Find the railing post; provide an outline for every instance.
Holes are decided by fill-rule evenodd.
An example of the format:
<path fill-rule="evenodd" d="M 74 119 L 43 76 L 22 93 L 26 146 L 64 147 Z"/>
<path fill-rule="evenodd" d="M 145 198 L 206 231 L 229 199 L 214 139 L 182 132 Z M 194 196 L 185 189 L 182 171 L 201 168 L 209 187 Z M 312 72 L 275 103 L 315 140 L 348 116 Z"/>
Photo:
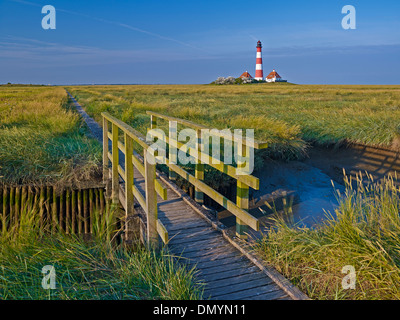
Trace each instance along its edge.
<path fill-rule="evenodd" d="M 103 115 L 103 181 L 106 185 L 106 183 L 109 178 L 109 172 L 108 165 L 109 161 L 108 156 L 109 149 L 108 128 L 108 121 Z"/>
<path fill-rule="evenodd" d="M 153 115 L 150 116 L 151 120 L 151 129 L 156 129 L 157 127 L 157 118 Z"/>
<path fill-rule="evenodd" d="M 136 220 L 135 222 L 134 198 L 132 189 L 134 184 L 134 169 L 132 161 L 133 149 L 133 139 L 126 134 L 128 133 L 124 133 L 125 157 L 125 206 L 126 210 L 125 223 L 125 240 L 130 241 L 134 240 L 135 234 L 138 228 Z"/>
<path fill-rule="evenodd" d="M 112 203 L 114 204 L 118 204 L 119 200 L 119 175 L 118 171 L 119 159 L 118 138 L 118 127 L 117 125 L 113 123 L 112 126 Z"/>
<path fill-rule="evenodd" d="M 237 206 L 242 209 L 248 211 L 249 207 L 249 186 L 243 183 L 244 182 L 237 181 Z M 236 236 L 241 239 L 247 240 L 248 236 L 247 234 L 248 230 L 248 226 L 244 222 L 238 218 L 236 218 Z M 246 145 L 239 142 L 237 148 L 238 152 L 237 163 L 237 168 L 241 168 L 244 164 L 242 157 L 249 155 L 249 149 Z"/>
<path fill-rule="evenodd" d="M 155 189 L 156 169 L 155 161 L 154 157 L 145 150 L 144 151 L 145 179 L 146 202 L 147 224 L 147 240 L 148 246 L 157 249 L 159 244 L 157 228 L 158 211 L 157 210 L 157 197 Z"/>
<path fill-rule="evenodd" d="M 195 167 L 195 178 L 199 179 L 200 180 L 204 180 L 204 164 L 202 164 L 201 157 L 200 155 L 202 151 L 203 140 L 202 131 L 197 129 L 196 134 L 196 149 L 198 153 L 198 154 Z M 204 203 L 204 194 L 199 189 L 195 187 L 195 201 L 201 205 Z"/>
<path fill-rule="evenodd" d="M 172 164 L 176 164 L 178 163 L 177 158 L 177 122 L 175 121 L 169 121 L 169 160 Z M 169 169 L 169 178 L 171 181 L 175 181 L 177 177 L 177 175 L 173 170 Z"/>

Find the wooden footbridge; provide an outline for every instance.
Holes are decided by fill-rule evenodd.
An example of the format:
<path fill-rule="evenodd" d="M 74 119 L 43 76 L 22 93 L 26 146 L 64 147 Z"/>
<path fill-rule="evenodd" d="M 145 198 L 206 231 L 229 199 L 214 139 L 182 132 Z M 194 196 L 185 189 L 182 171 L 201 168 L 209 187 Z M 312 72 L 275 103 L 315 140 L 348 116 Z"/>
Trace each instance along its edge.
<path fill-rule="evenodd" d="M 107 190 L 114 204 L 122 206 L 125 216 L 124 236 L 126 243 L 140 238 L 147 246 L 157 248 L 165 244 L 169 251 L 180 258 L 180 262 L 187 263 L 189 267 L 196 266 L 198 279 L 205 282 L 204 298 L 231 300 L 242 299 L 263 299 L 267 300 L 286 299 L 308 299 L 306 296 L 275 270 L 269 267 L 247 250 L 244 245 L 248 226 L 259 231 L 259 221 L 247 212 L 249 205 L 249 188 L 258 188 L 259 182 L 256 177 L 237 171 L 246 165 L 245 157 L 250 155 L 251 149 L 264 148 L 266 144 L 244 140 L 239 141 L 237 151 L 243 158 L 239 158 L 237 167 L 214 161 L 204 151 L 204 135 L 202 130 L 207 128 L 191 122 L 147 111 L 151 118 L 151 129 L 162 127 L 168 128 L 169 135 L 157 136 L 168 145 L 168 156 L 152 148 L 143 135 L 123 122 L 107 113 L 102 113 L 103 125 L 103 175 Z M 233 202 L 203 182 L 205 165 L 209 165 L 237 180 L 237 202 Z M 204 193 L 236 216 L 236 237 L 231 237 L 213 215 L 203 205 Z M 177 165 L 174 151 L 179 148 L 197 160 L 193 175 Z M 194 147 L 186 147 L 177 141 L 178 126 L 194 129 L 196 134 Z M 178 175 L 196 187 L 194 201 L 174 183 Z M 156 170 L 156 160 L 163 160 L 169 171 L 169 176 Z M 220 138 L 228 138 L 235 144 L 235 138 L 220 132 Z"/>

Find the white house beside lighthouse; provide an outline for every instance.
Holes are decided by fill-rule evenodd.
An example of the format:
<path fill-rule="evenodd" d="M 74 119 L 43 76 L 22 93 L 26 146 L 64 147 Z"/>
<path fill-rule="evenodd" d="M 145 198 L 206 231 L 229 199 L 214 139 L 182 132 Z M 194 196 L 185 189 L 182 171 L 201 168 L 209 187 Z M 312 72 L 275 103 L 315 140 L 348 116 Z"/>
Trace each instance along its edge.
<path fill-rule="evenodd" d="M 266 77 L 266 81 L 269 82 L 287 82 L 287 80 L 283 80 L 279 74 L 277 73 L 275 69 L 273 69 L 273 71 Z"/>

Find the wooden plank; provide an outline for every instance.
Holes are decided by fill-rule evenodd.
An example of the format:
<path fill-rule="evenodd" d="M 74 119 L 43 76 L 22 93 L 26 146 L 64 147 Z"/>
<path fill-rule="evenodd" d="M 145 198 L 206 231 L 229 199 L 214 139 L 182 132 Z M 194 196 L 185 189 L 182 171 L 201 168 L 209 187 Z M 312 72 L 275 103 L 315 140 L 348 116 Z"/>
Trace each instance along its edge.
<path fill-rule="evenodd" d="M 160 210 L 159 211 L 159 218 L 166 222 L 175 223 L 181 221 L 189 222 L 194 221 L 199 221 L 199 218 L 194 217 L 194 216 L 183 213 L 173 215 L 168 213 L 167 214 L 164 212 Z"/>
<path fill-rule="evenodd" d="M 280 288 L 276 291 L 268 292 L 269 293 L 260 294 L 255 296 L 251 296 L 246 298 L 240 299 L 241 300 L 284 300 L 294 300 L 288 296 L 283 290 L 279 290 Z"/>
<path fill-rule="evenodd" d="M 167 244 L 169 240 L 168 238 L 169 238 L 167 229 L 165 227 L 162 222 L 161 222 L 159 218 L 157 221 L 157 231 L 160 236 L 160 237 L 165 244 Z"/>
<path fill-rule="evenodd" d="M 189 266 L 193 266 L 199 269 L 218 265 L 219 264 L 225 264 L 225 262 L 231 260 L 229 259 L 235 260 L 242 259 L 242 256 L 238 256 L 235 252 L 230 252 L 223 255 L 215 256 L 214 256 L 212 260 L 207 258 L 207 257 L 195 260 L 186 260 L 187 265 Z"/>
<path fill-rule="evenodd" d="M 203 236 L 220 236 L 220 234 L 216 231 L 210 228 L 209 229 L 203 230 L 197 230 L 193 232 L 186 233 L 184 232 L 180 232 L 174 235 L 174 237 L 175 241 L 180 240 L 186 241 L 192 238 L 196 239 L 196 237 Z"/>
<path fill-rule="evenodd" d="M 169 214 L 162 213 L 161 215 L 160 212 L 158 217 L 164 222 L 162 223 L 164 223 L 172 225 L 173 224 L 177 224 L 183 222 L 181 221 L 185 221 L 187 223 L 191 223 L 199 221 L 199 220 L 194 218 L 194 217 L 183 215 L 185 214 L 180 215 L 176 215 L 171 217 Z"/>
<path fill-rule="evenodd" d="M 238 257 L 236 254 L 232 254 L 231 258 L 229 256 L 219 260 L 214 261 L 210 261 L 200 262 L 197 265 L 197 269 L 203 271 L 207 272 L 207 270 L 215 267 L 219 267 L 223 265 L 232 265 L 238 262 L 249 261 L 243 256 Z M 188 265 L 192 265 L 191 263 Z"/>
<path fill-rule="evenodd" d="M 228 300 L 249 299 L 254 299 L 258 296 L 264 295 L 270 292 L 270 298 L 276 298 L 281 297 L 286 294 L 275 284 L 271 284 L 263 285 L 254 287 L 237 292 L 223 294 L 211 297 L 214 301 L 215 299 L 220 300 Z"/>
<path fill-rule="evenodd" d="M 83 211 L 84 233 L 86 234 L 90 233 L 89 221 L 88 212 L 88 191 L 89 190 L 85 189 L 81 192 L 83 192 Z"/>
<path fill-rule="evenodd" d="M 118 165 L 118 173 L 122 178 L 125 182 L 126 179 L 126 176 L 125 171 L 121 165 Z"/>
<path fill-rule="evenodd" d="M 208 283 L 213 281 L 222 280 L 226 280 L 228 283 L 230 280 L 230 278 L 235 278 L 242 275 L 248 274 L 252 274 L 260 270 L 257 267 L 253 265 L 254 266 L 248 266 L 247 268 L 231 270 L 229 267 L 229 269 L 225 268 L 221 268 L 219 271 L 214 273 L 215 274 L 210 274 L 202 275 L 202 278 Z"/>
<path fill-rule="evenodd" d="M 286 295 L 284 296 L 283 296 L 279 298 L 273 299 L 276 300 L 293 300 L 290 296 Z M 264 297 L 263 300 L 266 300 Z"/>
<path fill-rule="evenodd" d="M 177 246 L 182 244 L 195 242 L 203 240 L 208 240 L 214 235 L 210 234 L 206 234 L 196 237 L 189 237 L 191 236 L 183 237 L 177 237 L 180 235 L 179 233 L 175 234 L 174 235 L 171 231 L 170 234 L 170 243 L 169 241 L 170 246 L 172 245 Z"/>
<path fill-rule="evenodd" d="M 233 285 L 241 283 L 246 283 L 250 281 L 257 280 L 266 279 L 265 274 L 261 271 L 257 271 L 259 272 L 256 272 L 245 274 L 232 278 L 228 281 L 227 282 L 224 278 L 223 280 L 219 280 L 211 281 L 207 283 L 204 289 L 204 291 L 209 291 L 224 287 Z"/>
<path fill-rule="evenodd" d="M 229 270 L 234 270 L 238 269 L 247 268 L 249 265 L 249 261 L 244 259 L 240 260 L 236 260 L 236 259 L 229 262 Z M 226 268 L 226 266 L 218 264 L 218 265 L 212 267 L 202 268 L 199 269 L 199 274 L 202 275 L 212 274 L 220 271 L 221 267 Z"/>
<path fill-rule="evenodd" d="M 221 239 L 216 237 L 212 237 L 212 238 L 201 239 L 195 242 L 183 243 L 179 245 L 174 245 L 174 249 L 177 250 L 185 250 L 185 252 L 190 252 L 193 250 L 209 250 L 210 248 L 214 248 L 220 245 L 221 243 Z"/>
<path fill-rule="evenodd" d="M 244 282 L 242 282 L 233 284 L 228 281 L 228 285 L 226 286 L 214 288 L 212 290 L 208 289 L 204 290 L 204 294 L 207 296 L 212 294 L 212 297 L 217 297 L 224 294 L 237 292 L 245 290 L 256 287 L 265 286 L 266 286 L 273 283 L 271 280 L 269 281 L 264 278 L 266 277 L 260 277 Z"/>
<path fill-rule="evenodd" d="M 76 192 L 75 190 L 71 190 L 71 233 L 74 234 L 76 233 L 76 221 L 78 220 L 76 216 Z"/>
<path fill-rule="evenodd" d="M 187 213 L 191 211 L 189 207 L 181 200 L 179 199 L 177 199 L 177 201 L 172 203 L 166 204 L 165 205 L 162 203 L 159 204 L 160 210 L 162 210 L 170 215 L 176 215 L 183 214 Z M 192 216 L 194 216 L 193 214 L 192 212 Z"/>
<path fill-rule="evenodd" d="M 71 232 L 71 207 L 70 190 L 68 189 L 66 189 L 66 193 L 65 200 L 66 201 L 65 206 L 66 215 L 65 220 L 65 229 L 67 234 L 70 234 Z"/>
<path fill-rule="evenodd" d="M 185 236 L 189 236 L 193 233 L 197 233 L 196 234 L 200 233 L 204 233 L 206 232 L 208 228 L 205 228 L 201 226 L 199 226 L 197 227 L 184 229 L 170 230 L 170 234 L 173 236 L 177 236 L 177 237 L 181 235 Z"/>
<path fill-rule="evenodd" d="M 168 230 L 172 231 L 185 230 L 197 228 L 209 228 L 209 226 L 205 223 L 207 222 L 199 221 L 191 221 L 187 222 L 171 223 L 166 223 L 167 227 L 168 225 Z"/>
<path fill-rule="evenodd" d="M 229 253 L 236 253 L 234 249 L 230 246 L 226 244 L 227 245 L 222 245 L 217 248 L 211 249 L 206 251 L 200 250 L 188 253 L 182 252 L 177 251 L 179 250 L 174 250 L 174 248 L 170 248 L 171 252 L 173 252 L 177 254 L 181 254 L 186 258 L 193 259 L 197 259 L 203 257 L 207 257 L 211 260 L 221 255 L 223 255 Z"/>
<path fill-rule="evenodd" d="M 180 205 L 171 204 L 171 210 L 168 210 L 165 206 L 161 206 L 159 203 L 159 211 L 163 216 L 168 217 L 172 220 L 183 219 L 192 219 L 199 220 L 200 217 L 196 217 L 188 208 L 183 207 Z"/>
<path fill-rule="evenodd" d="M 164 200 L 167 200 L 167 189 L 163 184 L 159 178 L 155 179 L 155 190 L 160 197 Z"/>
<path fill-rule="evenodd" d="M 145 198 L 135 185 L 133 185 L 132 188 L 132 192 L 135 198 L 136 198 L 143 210 L 147 213 L 147 209 L 146 202 Z"/>
<path fill-rule="evenodd" d="M 82 204 L 82 190 L 77 190 L 77 205 L 78 211 L 77 220 L 78 230 L 78 234 L 82 234 L 83 233 L 82 230 L 83 217 L 82 210 L 83 209 Z"/>
<path fill-rule="evenodd" d="M 2 207 L 2 231 L 3 233 L 6 232 L 7 228 L 7 215 L 8 215 L 10 211 L 9 210 L 10 195 L 10 191 L 8 187 L 4 186 L 2 190 L 2 196 L 3 200 Z"/>

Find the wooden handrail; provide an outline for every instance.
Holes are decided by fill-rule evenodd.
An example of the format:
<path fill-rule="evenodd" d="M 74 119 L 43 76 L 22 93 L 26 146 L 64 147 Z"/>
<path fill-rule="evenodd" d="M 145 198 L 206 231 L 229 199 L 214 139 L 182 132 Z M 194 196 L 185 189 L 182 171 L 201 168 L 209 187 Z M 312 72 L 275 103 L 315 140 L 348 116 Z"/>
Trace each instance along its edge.
<path fill-rule="evenodd" d="M 257 231 L 259 230 L 259 221 L 248 212 L 249 206 L 249 187 L 259 190 L 259 179 L 249 174 L 238 174 L 238 169 L 243 164 L 243 160 L 238 160 L 238 168 L 235 167 L 221 162 L 213 163 L 214 158 L 202 151 L 201 144 L 204 143 L 202 130 L 208 128 L 190 121 L 160 114 L 152 111 L 146 111 L 151 117 L 151 129 L 157 129 L 157 118 L 165 120 L 169 122 L 169 131 L 174 133 L 174 138 L 164 135 L 165 143 L 170 146 L 170 150 L 169 159 L 165 158 L 164 160 L 170 171 L 170 179 L 175 179 L 176 173 L 192 184 L 195 188 L 195 199 L 199 204 L 203 204 L 203 192 L 211 198 L 236 216 L 236 232 L 237 236 L 243 239 L 247 239 L 247 225 Z M 204 165 L 206 164 L 218 170 L 237 180 L 237 204 L 234 203 L 213 189 L 202 181 L 204 178 Z M 250 148 L 257 149 L 262 149 L 268 146 L 267 142 L 252 141 L 248 139 L 238 139 L 220 131 L 215 134 L 222 138 L 237 142 L 238 159 L 242 159 L 250 154 Z M 195 168 L 195 176 L 192 175 L 177 165 L 176 153 L 171 151 L 174 147 L 187 153 L 197 160 Z M 177 141 L 177 123 L 191 128 L 196 130 L 196 145 L 194 149 Z"/>
<path fill-rule="evenodd" d="M 123 206 L 125 208 L 127 221 L 129 216 L 134 215 L 134 205 L 133 198 L 136 198 L 138 202 L 145 212 L 147 217 L 147 242 L 149 246 L 158 247 L 158 236 L 160 236 L 164 243 L 168 243 L 168 232 L 158 218 L 157 203 L 157 192 L 165 201 L 167 197 L 167 190 L 162 184 L 160 180 L 156 178 L 155 164 L 146 160 L 147 150 L 149 146 L 146 142 L 145 137 L 140 133 L 123 122 L 107 113 L 103 112 L 103 170 L 104 180 L 109 177 L 110 170 L 108 166 L 110 160 L 111 162 L 112 199 L 115 204 L 119 201 L 119 176 L 122 177 L 125 183 Z M 145 198 L 134 184 L 134 167 L 145 177 Z M 133 153 L 133 143 L 135 140 L 144 150 L 145 159 L 143 164 Z M 119 163 L 119 152 L 123 153 L 126 161 L 123 168 Z M 124 144 L 119 139 L 119 130 L 122 130 L 124 137 Z M 111 154 L 109 151 L 109 140 L 111 140 Z M 112 132 L 109 132 L 109 123 L 111 123 Z M 131 234 L 130 230 L 126 230 L 126 234 Z"/>
<path fill-rule="evenodd" d="M 155 129 L 157 125 L 157 117 L 169 121 L 170 127 L 172 120 L 195 129 L 197 133 L 196 148 L 187 148 L 185 151 L 198 160 L 196 165 L 194 177 L 175 163 L 176 154 L 171 153 L 174 144 L 178 150 L 186 147 L 174 139 L 165 136 L 165 142 L 170 145 L 170 157 L 164 159 L 170 173 L 170 178 L 177 174 L 192 184 L 195 188 L 195 200 L 201 204 L 203 200 L 203 193 L 207 195 L 236 216 L 237 234 L 240 238 L 247 238 L 247 225 L 257 231 L 259 230 L 259 221 L 247 211 L 249 207 L 249 187 L 259 189 L 259 179 L 249 174 L 238 174 L 236 167 L 222 163 L 213 163 L 213 158 L 201 151 L 202 137 L 201 129 L 209 129 L 189 121 L 163 115 L 153 112 L 147 112 L 151 117 L 151 129 Z M 143 135 L 123 122 L 106 113 L 102 113 L 104 130 L 103 155 L 106 164 L 111 159 L 113 183 L 113 199 L 117 188 L 116 178 L 119 174 L 126 180 L 131 179 L 132 172 L 127 172 L 127 168 L 135 168 L 145 177 L 146 185 L 146 198 L 142 195 L 132 181 L 132 185 L 127 188 L 125 183 L 126 192 L 135 197 L 146 213 L 148 218 L 147 238 L 149 242 L 153 243 L 157 241 L 155 235 L 158 234 L 165 241 L 167 233 L 165 228 L 157 218 L 157 208 L 156 191 L 164 200 L 166 196 L 166 190 L 155 176 L 155 165 L 147 162 L 145 157 L 152 156 L 148 149 L 150 145 Z M 237 200 L 236 204 L 203 182 L 205 163 L 237 180 Z M 265 148 L 267 143 L 253 142 L 246 139 L 238 140 L 231 137 L 233 141 L 239 142 L 238 151 L 241 157 L 249 154 L 249 148 Z M 132 148 L 130 140 L 138 143 L 144 149 L 144 163 L 131 152 Z M 125 169 L 118 164 L 118 150 L 125 154 Z M 118 132 L 119 128 L 124 134 L 125 144 L 118 140 Z M 112 142 L 112 153 L 108 151 L 109 138 Z M 109 121 L 112 127 L 113 131 L 108 133 Z M 125 197 L 125 206 L 128 207 L 128 197 Z M 230 138 L 221 133 L 220 138 Z M 104 166 L 105 173 L 108 169 L 108 166 Z M 132 158 L 127 157 L 127 154 L 131 154 Z M 242 165 L 239 160 L 238 165 Z"/>

